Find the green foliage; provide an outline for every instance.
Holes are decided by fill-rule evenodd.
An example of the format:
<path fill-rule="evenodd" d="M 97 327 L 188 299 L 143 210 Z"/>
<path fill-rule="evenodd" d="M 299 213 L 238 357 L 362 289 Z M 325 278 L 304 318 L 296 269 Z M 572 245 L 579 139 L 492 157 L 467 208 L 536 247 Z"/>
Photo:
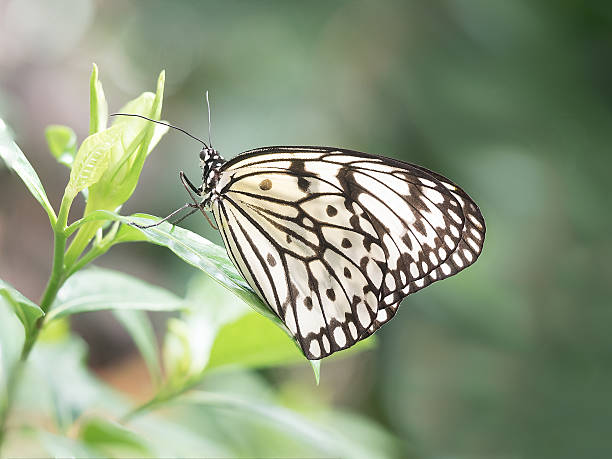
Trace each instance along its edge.
<path fill-rule="evenodd" d="M 8 303 L 13 309 L 15 313 L 23 325 L 27 340 L 33 334 L 37 320 L 44 314 L 38 305 L 28 299 L 18 291 L 4 281 L 0 279 L 0 294 Z"/>
<path fill-rule="evenodd" d="M 104 93 L 102 85 L 98 78 L 98 67 L 94 62 L 90 82 L 90 125 L 89 134 L 92 135 L 106 129 L 108 114 L 108 105 Z"/>
<path fill-rule="evenodd" d="M 304 363 L 305 359 L 284 326 L 238 274 L 223 248 L 190 231 L 165 223 L 152 228 L 136 228 L 133 223 L 147 224 L 157 217 L 143 215 L 121 216 L 116 212 L 133 193 L 146 158 L 168 129 L 133 117 L 117 117 L 109 128 L 107 104 L 95 64 L 90 81 L 90 134 L 77 148 L 75 132 L 64 126 L 50 126 L 45 132 L 51 154 L 71 171 L 57 216 L 36 173 L 9 134 L 6 125 L 0 119 L 0 158 L 17 173 L 48 214 L 55 239 L 52 271 L 44 294 L 38 303 L 31 301 L 7 283 L 0 280 L 0 447 L 6 439 L 8 418 L 15 409 L 35 411 L 42 424 L 10 433 L 12 437 L 26 436 L 36 455 L 44 454 L 85 457 L 169 456 L 208 452 L 221 455 L 246 455 L 242 447 L 217 441 L 218 432 L 197 436 L 182 424 L 188 417 L 170 423 L 153 413 L 181 399 L 206 418 L 219 410 L 237 413 L 246 431 L 262 412 L 271 422 L 269 427 L 300 446 L 301 450 L 344 455 L 348 450 L 329 439 L 330 433 L 284 408 L 272 397 L 267 404 L 216 392 L 205 392 L 206 382 L 217 374 L 243 368 L 268 368 Z M 150 400 L 136 406 L 106 386 L 86 369 L 86 345 L 68 330 L 66 319 L 71 315 L 110 309 L 120 325 L 130 334 L 148 369 L 154 392 Z M 118 271 L 85 267 L 113 247 L 128 242 L 145 242 L 162 246 L 202 274 L 194 275 L 184 297 Z M 155 94 L 146 92 L 126 104 L 120 111 L 160 119 L 165 77 L 161 72 Z M 73 200 L 81 192 L 87 201 L 83 216 L 69 225 L 68 216 Z M 149 313 L 170 312 L 161 342 L 157 337 Z M 157 438 L 161 431 L 177 438 L 177 444 L 161 444 Z M 321 362 L 310 362 L 318 384 Z M 370 347 L 374 341 L 368 339 L 357 351 Z M 257 444 L 256 435 L 249 441 Z"/>
<path fill-rule="evenodd" d="M 41 204 L 48 215 L 52 225 L 54 225 L 57 218 L 38 176 L 28 161 L 23 153 L 11 137 L 8 127 L 4 121 L 0 119 L 0 157 L 8 167 L 14 171 L 22 180 L 36 200 Z"/>
<path fill-rule="evenodd" d="M 302 357 L 301 351 L 297 346 L 291 347 L 286 345 L 287 339 L 286 335 L 270 321 L 266 320 L 261 314 L 249 313 L 244 315 L 234 322 L 226 324 L 220 329 L 212 348 L 208 367 L 213 368 L 219 366 L 238 364 L 244 366 L 262 367 L 278 365 L 299 361 Z M 375 342 L 375 336 L 359 342 L 339 355 L 341 359 L 355 352 L 360 352 L 374 346 Z M 319 375 L 320 361 L 312 361 L 316 381 L 319 382 Z M 249 333 L 249 330 L 257 330 L 257 333 Z M 333 360 L 338 357 L 334 355 L 329 358 Z"/>
<path fill-rule="evenodd" d="M 92 137 L 113 130 L 118 130 L 118 138 L 114 139 L 110 153 L 108 168 L 101 167 L 103 175 L 100 180 L 92 183 L 86 209 L 85 215 L 94 210 L 103 209 L 114 210 L 128 199 L 134 191 L 146 157 L 168 128 L 133 117 L 118 117 L 111 128 L 89 136 Z M 130 113 L 142 115 L 155 119 L 160 118 L 165 78 L 163 71 L 160 75 L 156 94 L 145 93 L 125 106 L 120 110 Z M 153 141 L 156 129 L 158 134 Z"/>
<path fill-rule="evenodd" d="M 99 418 L 93 418 L 85 421 L 81 426 L 78 437 L 85 445 L 110 457 L 120 454 L 122 456 L 134 455 L 141 456 L 151 456 L 151 451 L 142 437 L 126 428 L 118 423 Z"/>
<path fill-rule="evenodd" d="M 167 290 L 151 285 L 120 272 L 98 268 L 81 270 L 67 280 L 59 291 L 55 300 L 47 314 L 46 321 L 47 323 L 73 314 L 107 309 L 120 310 L 126 310 L 137 309 L 153 311 L 169 311 L 181 309 L 184 305 L 182 300 Z"/>
<path fill-rule="evenodd" d="M 85 459 L 101 457 L 97 451 L 93 451 L 80 442 L 64 436 L 56 435 L 50 433 L 46 431 L 39 431 L 37 440 L 40 442 L 43 449 L 49 456 L 58 458 L 63 457 L 76 457 Z"/>
<path fill-rule="evenodd" d="M 72 129 L 66 126 L 58 125 L 51 125 L 46 128 L 45 135 L 50 151 L 59 163 L 63 164 L 68 167 L 71 167 L 77 150 L 77 139 L 76 135 Z"/>
<path fill-rule="evenodd" d="M 98 210 L 116 210 L 130 197 L 135 188 L 146 157 L 164 134 L 168 128 L 133 117 L 118 117 L 110 128 L 106 129 L 107 110 L 102 87 L 97 78 L 97 71 L 95 65 L 91 81 L 91 94 L 92 120 L 91 129 L 98 127 L 83 143 L 72 166 L 71 178 L 66 190 L 66 196 L 73 198 L 80 189 L 87 188 L 88 194 L 84 216 Z M 160 118 L 165 79 L 165 73 L 159 75 L 156 94 L 146 92 L 126 105 L 122 110 L 156 119 Z M 103 226 L 104 222 L 95 220 L 81 227 L 65 254 L 66 263 L 70 265 L 75 262 L 99 229 Z"/>

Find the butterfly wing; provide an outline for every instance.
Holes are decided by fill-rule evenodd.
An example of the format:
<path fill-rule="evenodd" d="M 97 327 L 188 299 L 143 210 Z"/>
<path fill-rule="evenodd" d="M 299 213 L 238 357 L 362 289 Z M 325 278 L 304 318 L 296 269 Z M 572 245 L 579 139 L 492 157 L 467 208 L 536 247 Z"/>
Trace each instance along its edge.
<path fill-rule="evenodd" d="M 372 334 L 395 315 L 401 301 L 406 295 L 413 293 L 429 285 L 433 282 L 444 279 L 453 275 L 475 262 L 482 250 L 486 229 L 484 219 L 478 207 L 465 192 L 459 186 L 437 173 L 418 166 L 412 166 L 432 176 L 448 189 L 453 197 L 460 204 L 464 217 L 464 225 L 461 231 L 461 238 L 455 250 L 451 253 L 445 253 L 445 249 L 438 249 L 438 253 L 441 263 L 427 275 L 413 281 L 407 287 L 403 287 L 397 303 L 380 309 L 375 321 L 366 333 L 360 337 L 362 339 Z"/>
<path fill-rule="evenodd" d="M 443 177 L 420 167 L 387 158 L 352 151 L 318 147 L 269 147 L 244 153 L 224 165 L 219 185 L 221 197 L 213 204 L 213 211 L 230 256 L 247 281 L 284 322 L 309 359 L 318 359 L 348 347 L 372 333 L 394 315 L 402 298 L 435 281 L 454 274 L 475 261 L 481 250 L 484 239 L 484 221 L 476 205 L 461 189 Z"/>

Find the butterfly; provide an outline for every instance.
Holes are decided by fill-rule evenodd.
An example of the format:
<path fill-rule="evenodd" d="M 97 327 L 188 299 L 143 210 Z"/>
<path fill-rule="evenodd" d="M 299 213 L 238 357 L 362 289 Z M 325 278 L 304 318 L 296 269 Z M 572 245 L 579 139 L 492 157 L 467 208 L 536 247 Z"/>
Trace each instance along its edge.
<path fill-rule="evenodd" d="M 204 212 L 211 211 L 232 262 L 253 290 L 282 321 L 308 359 L 317 360 L 349 347 L 369 336 L 394 317 L 403 298 L 439 280 L 452 276 L 475 262 L 482 250 L 485 236 L 485 222 L 478 207 L 465 191 L 448 179 L 423 167 L 391 158 L 346 149 L 314 146 L 274 146 L 245 151 L 227 162 L 212 146 L 198 139 L 204 146 L 199 153 L 203 184 L 196 188 L 181 171 L 181 180 L 194 200 L 165 219 L 188 207 Z"/>

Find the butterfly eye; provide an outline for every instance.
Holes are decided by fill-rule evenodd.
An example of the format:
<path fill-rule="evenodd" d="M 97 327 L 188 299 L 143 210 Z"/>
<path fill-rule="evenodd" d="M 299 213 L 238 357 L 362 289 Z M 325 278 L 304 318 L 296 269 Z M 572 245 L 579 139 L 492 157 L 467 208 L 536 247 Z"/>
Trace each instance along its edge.
<path fill-rule="evenodd" d="M 202 149 L 199 155 L 201 160 L 204 161 L 206 161 L 208 156 L 208 153 L 206 149 Z"/>

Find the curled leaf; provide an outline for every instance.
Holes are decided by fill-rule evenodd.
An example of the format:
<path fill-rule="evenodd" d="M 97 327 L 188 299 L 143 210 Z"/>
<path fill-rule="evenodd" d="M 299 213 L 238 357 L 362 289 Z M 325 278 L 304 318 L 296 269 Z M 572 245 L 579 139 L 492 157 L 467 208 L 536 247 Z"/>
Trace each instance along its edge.
<path fill-rule="evenodd" d="M 90 134 L 94 134 L 102 131 L 106 129 L 108 114 L 108 107 L 101 82 L 98 79 L 98 67 L 94 62 L 90 82 Z"/>

